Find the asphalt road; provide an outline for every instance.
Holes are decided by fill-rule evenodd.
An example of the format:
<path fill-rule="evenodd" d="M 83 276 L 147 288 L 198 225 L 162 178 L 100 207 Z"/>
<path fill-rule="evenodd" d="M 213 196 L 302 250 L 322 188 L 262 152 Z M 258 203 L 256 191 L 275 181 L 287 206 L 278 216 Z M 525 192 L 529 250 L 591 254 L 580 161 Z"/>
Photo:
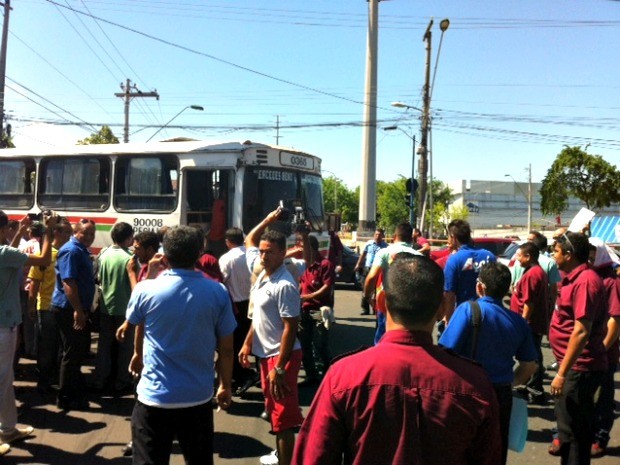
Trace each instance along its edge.
<path fill-rule="evenodd" d="M 21 405 L 19 421 L 36 427 L 35 436 L 13 445 L 11 452 L 0 458 L 0 464 L 98 465 L 109 464 L 130 464 L 130 459 L 121 456 L 121 450 L 130 436 L 130 424 L 128 419 L 133 405 L 133 396 L 118 398 L 91 394 L 91 411 L 64 413 L 53 405 L 53 398 L 42 398 L 36 391 L 34 364 L 28 360 L 20 365 L 19 378 L 16 383 L 18 400 Z M 215 461 L 216 465 L 237 464 L 258 464 L 258 457 L 271 451 L 276 441 L 268 432 L 268 424 L 258 417 L 263 409 L 262 396 L 258 388 L 251 388 L 242 399 L 237 398 L 229 411 L 215 413 Z M 374 330 L 373 316 L 359 316 L 359 304 L 360 292 L 342 286 L 336 292 L 336 308 L 337 324 L 333 327 L 330 341 L 332 353 L 337 354 L 352 350 L 362 345 L 371 343 Z M 520 454 L 509 452 L 508 464 L 534 465 L 560 464 L 559 458 L 548 455 L 547 447 L 550 442 L 554 416 L 552 403 L 545 406 L 531 406 L 529 410 L 529 434 L 525 451 Z M 593 463 L 603 465 L 617 465 L 620 454 L 620 425 L 615 426 L 608 456 L 594 460 Z M 308 409 L 315 389 L 305 388 L 300 391 L 300 398 L 305 413 Z M 179 448 L 175 445 L 170 464 L 179 465 L 184 464 Z M 620 375 L 616 373 L 616 399 L 620 399 Z M 550 349 L 543 349 L 546 360 L 550 359 Z M 87 374 L 93 369 L 91 365 L 84 368 Z M 448 443 L 438 447 L 449 447 Z"/>

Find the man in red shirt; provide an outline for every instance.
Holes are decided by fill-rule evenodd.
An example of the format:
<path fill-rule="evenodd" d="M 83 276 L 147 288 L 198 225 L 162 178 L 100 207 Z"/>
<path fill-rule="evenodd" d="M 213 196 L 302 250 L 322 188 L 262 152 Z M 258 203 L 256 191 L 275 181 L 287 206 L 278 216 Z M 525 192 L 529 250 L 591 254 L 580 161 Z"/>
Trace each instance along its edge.
<path fill-rule="evenodd" d="M 319 374 L 314 360 L 313 349 L 314 333 L 317 333 L 316 350 L 323 365 L 323 374 L 328 369 L 330 362 L 328 339 L 329 332 L 322 322 L 321 313 L 321 307 L 333 307 L 333 287 L 335 280 L 335 273 L 334 264 L 327 259 L 323 259 L 320 254 L 318 239 L 314 236 L 307 236 L 311 257 L 305 270 L 300 279 L 301 305 L 302 312 L 298 335 L 302 348 L 302 359 L 307 378 L 302 385 L 317 385 L 319 381 Z"/>
<path fill-rule="evenodd" d="M 607 356 L 603 342 L 606 332 L 607 314 L 605 290 L 601 279 L 593 270 L 588 267 L 589 247 L 588 239 L 584 234 L 568 232 L 558 238 L 554 246 L 554 257 L 559 269 L 565 273 L 562 280 L 555 310 L 551 321 L 549 338 L 552 350 L 558 362 L 557 373 L 551 384 L 550 392 L 556 399 L 555 411 L 559 436 L 562 464 L 589 464 L 593 439 L 594 396 L 602 381 L 607 367 Z"/>
<path fill-rule="evenodd" d="M 427 465 L 463 464 L 494 465 L 500 463 L 501 447 L 498 405 L 492 386 L 482 368 L 433 344 L 432 335 L 443 294 L 443 272 L 435 263 L 425 257 L 413 255 L 409 258 L 397 257 L 392 264 L 387 279 L 387 331 L 380 343 L 372 348 L 342 358 L 330 367 L 316 395 L 300 431 L 293 458 L 293 464 L 303 465 L 350 464 L 390 464 L 423 463 Z"/>
<path fill-rule="evenodd" d="M 534 344 L 536 348 L 538 368 L 527 384 L 527 387 L 533 402 L 542 405 L 546 404 L 546 398 L 543 385 L 544 369 L 541 345 L 543 336 L 547 334 L 549 325 L 548 318 L 549 290 L 548 277 L 538 261 L 539 255 L 539 250 L 533 242 L 526 242 L 520 246 L 516 254 L 516 259 L 524 269 L 522 277 L 518 282 L 512 294 L 510 306 L 511 310 L 521 315 L 527 321 L 532 333 Z"/>

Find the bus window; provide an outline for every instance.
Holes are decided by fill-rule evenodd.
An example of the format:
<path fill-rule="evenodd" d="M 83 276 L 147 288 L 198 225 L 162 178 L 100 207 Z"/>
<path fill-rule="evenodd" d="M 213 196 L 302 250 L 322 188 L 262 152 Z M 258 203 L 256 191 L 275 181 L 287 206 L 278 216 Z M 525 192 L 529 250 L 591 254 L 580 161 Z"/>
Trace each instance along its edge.
<path fill-rule="evenodd" d="M 303 202 L 302 202 L 305 212 L 305 219 L 310 222 L 314 230 L 324 230 L 323 194 L 322 189 L 322 180 L 320 176 L 301 173 L 302 196 Z"/>
<path fill-rule="evenodd" d="M 286 208 L 294 212 L 294 206 L 302 206 L 298 186 L 298 174 L 293 172 L 270 168 L 259 168 L 247 167 L 244 178 L 243 228 L 245 232 L 249 231 L 261 221 L 270 212 L 277 208 L 280 200 L 282 200 Z"/>
<path fill-rule="evenodd" d="M 81 157 L 71 158 L 60 158 L 46 159 L 41 162 L 39 180 L 39 191 L 38 200 L 41 208 L 61 209 L 66 210 L 70 209 L 103 211 L 107 209 L 109 204 L 109 194 L 110 162 L 108 158 L 91 158 Z"/>
<path fill-rule="evenodd" d="M 0 161 L 0 208 L 11 209 L 9 208 L 28 209 L 34 205 L 34 185 L 35 163 L 33 159 L 25 159 L 23 160 Z"/>
<path fill-rule="evenodd" d="M 119 211 L 138 211 L 171 212 L 176 208 L 177 198 L 178 163 L 175 157 L 119 157 L 116 163 L 116 171 L 114 200 L 115 208 Z"/>

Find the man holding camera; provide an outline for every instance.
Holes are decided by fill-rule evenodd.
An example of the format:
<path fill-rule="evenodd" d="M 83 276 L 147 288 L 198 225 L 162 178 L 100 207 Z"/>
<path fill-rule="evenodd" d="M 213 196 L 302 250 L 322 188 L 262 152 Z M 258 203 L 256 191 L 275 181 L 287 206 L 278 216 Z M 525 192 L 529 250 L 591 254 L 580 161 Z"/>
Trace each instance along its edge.
<path fill-rule="evenodd" d="M 47 218 L 47 229 L 42 249 L 39 254 L 26 254 L 9 245 L 5 245 L 9 219 L 4 212 L 0 210 L 0 290 L 0 307 L 2 311 L 0 315 L 0 455 L 4 455 L 10 448 L 9 444 L 14 441 L 25 438 L 34 432 L 32 427 L 17 428 L 17 411 L 15 401 L 13 384 L 14 378 L 13 364 L 17 335 L 17 330 L 22 318 L 19 291 L 19 275 L 23 266 L 47 266 L 51 263 L 52 233 L 57 221 L 56 217 Z M 30 223 L 29 217 L 25 217 L 20 224 L 20 229 L 13 242 L 18 243 L 21 236 Z"/>

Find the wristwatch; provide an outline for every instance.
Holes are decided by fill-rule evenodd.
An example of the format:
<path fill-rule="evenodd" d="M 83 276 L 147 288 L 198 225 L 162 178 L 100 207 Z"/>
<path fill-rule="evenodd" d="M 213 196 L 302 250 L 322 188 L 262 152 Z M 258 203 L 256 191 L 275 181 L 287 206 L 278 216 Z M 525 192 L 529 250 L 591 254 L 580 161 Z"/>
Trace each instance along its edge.
<path fill-rule="evenodd" d="M 281 376 L 285 375 L 286 372 L 284 368 L 276 367 L 274 367 L 274 369 L 277 375 Z"/>

